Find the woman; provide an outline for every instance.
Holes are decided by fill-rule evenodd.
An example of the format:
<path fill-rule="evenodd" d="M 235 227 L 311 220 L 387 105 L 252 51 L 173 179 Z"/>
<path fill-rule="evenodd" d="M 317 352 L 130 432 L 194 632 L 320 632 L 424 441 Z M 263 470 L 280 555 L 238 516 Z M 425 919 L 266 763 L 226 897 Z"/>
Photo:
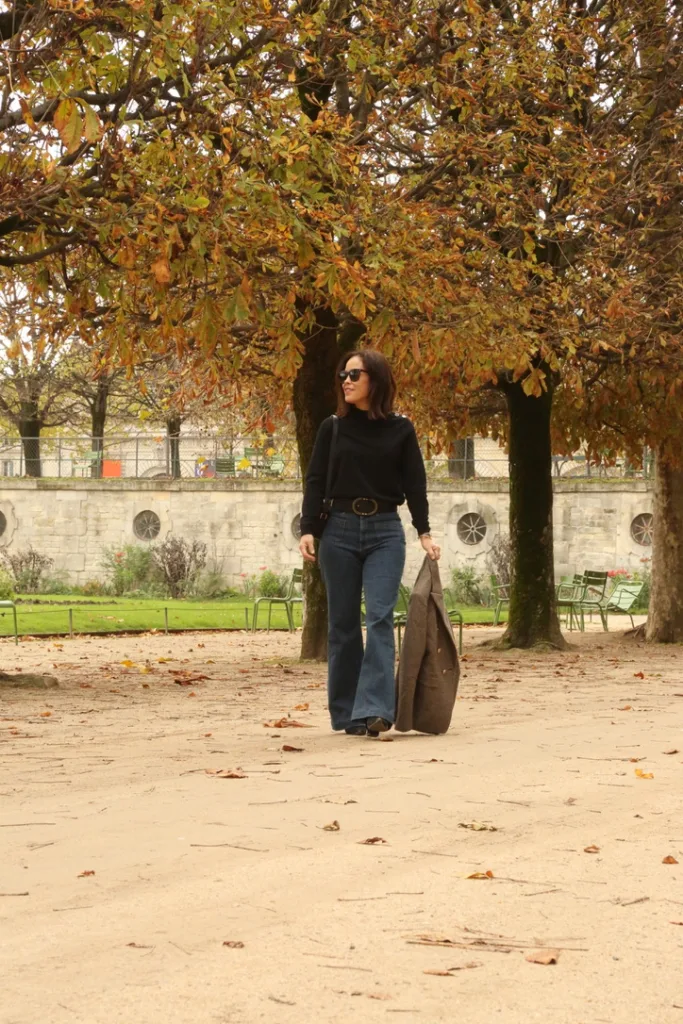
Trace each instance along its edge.
<path fill-rule="evenodd" d="M 328 695 L 332 728 L 356 735 L 376 735 L 391 728 L 395 714 L 395 654 L 393 616 L 405 562 L 405 534 L 396 508 L 406 500 L 424 551 L 433 559 L 440 558 L 440 550 L 430 536 L 425 469 L 414 428 L 409 420 L 394 413 L 395 383 L 389 364 L 381 354 L 369 348 L 344 357 L 338 371 L 338 422 L 331 416 L 320 427 L 306 479 L 302 516 L 300 549 L 305 561 L 315 561 L 315 537 L 321 537 L 318 556 L 327 591 L 329 619 L 328 662 Z M 364 594 L 367 637 L 364 650 L 361 626 L 361 602 Z M 325 493 L 329 475 L 329 494 Z"/>

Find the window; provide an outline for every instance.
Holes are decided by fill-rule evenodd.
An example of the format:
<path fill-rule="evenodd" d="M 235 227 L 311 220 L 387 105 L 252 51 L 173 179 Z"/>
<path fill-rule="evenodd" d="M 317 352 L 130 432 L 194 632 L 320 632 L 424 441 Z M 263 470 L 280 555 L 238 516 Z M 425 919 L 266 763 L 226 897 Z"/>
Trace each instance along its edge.
<path fill-rule="evenodd" d="M 294 538 L 298 541 L 301 537 L 301 515 L 297 514 L 294 518 L 291 524 L 291 531 Z"/>
<path fill-rule="evenodd" d="M 149 541 L 154 540 L 159 534 L 161 527 L 160 519 L 156 513 L 150 510 L 144 510 L 136 515 L 133 522 L 134 533 L 138 539 Z"/>
<path fill-rule="evenodd" d="M 486 535 L 487 531 L 486 523 L 482 516 L 478 513 L 467 513 L 458 520 L 457 527 L 457 533 L 459 538 L 464 544 L 471 545 L 476 545 L 482 542 Z"/>
<path fill-rule="evenodd" d="M 7 527 L 7 519 L 4 513 L 0 511 L 0 537 L 2 537 L 6 531 Z"/>
<path fill-rule="evenodd" d="M 640 513 L 632 521 L 630 530 L 632 539 L 638 544 L 642 546 L 652 546 L 653 520 L 653 515 L 650 513 Z"/>
<path fill-rule="evenodd" d="M 14 477 L 14 464 L 12 460 L 2 460 L 1 467 L 2 471 L 0 474 L 0 476 L 7 477 Z"/>

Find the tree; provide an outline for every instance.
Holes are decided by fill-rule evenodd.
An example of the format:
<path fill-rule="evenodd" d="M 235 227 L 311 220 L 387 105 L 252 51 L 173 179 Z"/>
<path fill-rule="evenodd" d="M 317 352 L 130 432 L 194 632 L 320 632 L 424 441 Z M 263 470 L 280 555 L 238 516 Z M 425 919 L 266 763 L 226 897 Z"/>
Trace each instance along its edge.
<path fill-rule="evenodd" d="M 45 336 L 39 312 L 32 298 L 20 282 L 7 283 L 0 296 L 0 335 L 6 345 L 0 373 L 0 412 L 18 431 L 21 437 L 26 475 L 40 478 L 42 471 L 40 440 L 41 432 L 47 428 L 60 426 L 69 422 L 76 404 L 71 389 L 71 379 L 67 368 L 69 340 L 62 331 Z"/>

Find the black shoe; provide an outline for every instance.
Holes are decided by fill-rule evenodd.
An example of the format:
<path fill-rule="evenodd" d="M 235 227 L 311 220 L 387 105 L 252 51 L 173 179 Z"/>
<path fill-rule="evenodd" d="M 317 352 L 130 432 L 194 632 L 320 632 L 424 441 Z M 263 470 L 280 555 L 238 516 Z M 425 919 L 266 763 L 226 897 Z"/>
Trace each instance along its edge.
<path fill-rule="evenodd" d="M 364 736 L 366 735 L 368 731 L 364 725 L 359 725 L 357 726 L 352 726 L 345 729 L 345 733 L 349 735 Z"/>
<path fill-rule="evenodd" d="M 366 727 L 367 725 L 367 733 L 369 736 L 376 737 L 381 733 L 391 730 L 391 724 L 382 718 L 380 717 L 367 718 Z"/>

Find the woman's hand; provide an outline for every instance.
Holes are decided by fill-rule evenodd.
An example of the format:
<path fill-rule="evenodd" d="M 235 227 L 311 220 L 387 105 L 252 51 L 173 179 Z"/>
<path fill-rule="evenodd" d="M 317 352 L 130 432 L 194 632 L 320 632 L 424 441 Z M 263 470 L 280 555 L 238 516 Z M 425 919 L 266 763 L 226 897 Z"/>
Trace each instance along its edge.
<path fill-rule="evenodd" d="M 301 537 L 299 547 L 300 552 L 305 561 L 314 562 L 316 561 L 314 536 L 311 534 L 306 534 Z"/>
<path fill-rule="evenodd" d="M 438 561 L 441 555 L 441 550 L 439 546 L 435 544 L 430 534 L 420 535 L 420 540 L 422 547 L 425 551 L 430 559 Z"/>

